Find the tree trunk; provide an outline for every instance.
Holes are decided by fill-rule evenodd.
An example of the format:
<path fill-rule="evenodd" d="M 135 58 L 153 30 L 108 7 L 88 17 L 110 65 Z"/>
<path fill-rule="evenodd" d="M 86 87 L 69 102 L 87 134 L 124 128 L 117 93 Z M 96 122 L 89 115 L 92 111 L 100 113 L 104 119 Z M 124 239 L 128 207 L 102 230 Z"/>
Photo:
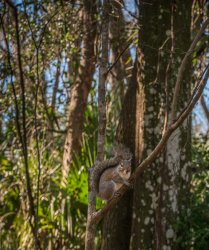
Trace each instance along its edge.
<path fill-rule="evenodd" d="M 90 91 L 94 73 L 95 69 L 95 57 L 94 46 L 96 34 L 96 12 L 97 8 L 96 5 L 96 1 L 84 0 L 84 11 L 83 21 L 84 29 L 84 34 L 83 45 L 81 53 L 82 58 L 81 59 L 80 64 L 76 78 L 71 91 L 71 96 L 69 106 L 69 118 L 67 134 L 65 140 L 63 160 L 62 179 L 62 184 L 65 185 L 74 154 L 79 152 L 80 147 L 81 143 L 81 139 L 83 128 L 84 119 L 84 115 L 86 108 L 88 95 Z"/>
<path fill-rule="evenodd" d="M 131 211 L 132 191 L 128 191 L 115 207 L 112 208 L 107 215 L 104 220 L 103 231 L 102 246 L 101 250 L 107 250 L 111 249 L 118 250 L 125 250 L 129 249 L 130 240 L 131 232 L 131 223 L 132 209 Z M 119 124 L 117 134 L 117 140 L 125 145 L 130 148 L 131 152 L 134 152 L 135 130 L 136 117 L 135 114 L 136 105 L 137 85 L 135 80 L 136 78 L 136 64 L 134 67 L 132 79 L 131 84 L 129 84 L 129 87 L 125 96 L 125 103 Z"/>
<path fill-rule="evenodd" d="M 133 65 L 131 60 L 127 65 L 126 63 L 131 55 L 128 48 L 123 54 L 123 51 L 127 44 L 127 33 L 125 29 L 125 22 L 121 8 L 122 5 L 115 1 L 111 1 L 111 5 L 112 9 L 111 13 L 115 13 L 112 15 L 110 15 L 110 31 L 112 51 L 112 64 L 120 56 L 119 60 L 113 68 L 112 74 L 109 79 L 112 85 L 113 93 L 117 99 L 119 95 L 120 100 L 124 100 L 124 93 L 125 81 L 129 82 L 127 78 L 129 72 L 125 69 Z M 131 232 L 131 208 L 130 204 L 132 197 L 131 192 L 128 192 L 124 197 L 107 215 L 104 221 L 103 229 L 102 248 L 104 250 L 113 249 L 117 250 L 118 249 L 122 250 L 128 249 Z M 123 123 L 123 122 L 120 123 L 122 128 L 119 130 L 127 130 L 123 134 L 117 133 L 117 140 L 129 147 L 133 145 L 135 135 L 130 136 L 130 135 L 133 131 L 134 120 L 133 122 L 127 124 L 127 122 Z M 135 107 L 134 102 L 135 104 L 134 92 L 135 94 L 135 85 L 133 84 L 125 96 L 130 96 L 125 98 L 128 102 L 124 109 L 125 112 L 121 112 L 125 115 L 124 116 L 128 115 L 130 117 L 124 117 L 123 121 L 132 117 L 134 117 L 134 109 L 131 111 L 125 108 L 130 107 Z M 125 135 L 129 135 L 126 138 Z"/>
<path fill-rule="evenodd" d="M 151 152 L 161 138 L 164 128 L 164 122 L 170 124 L 170 113 L 177 72 L 183 56 L 190 44 L 191 1 L 177 1 L 176 3 L 162 0 L 156 1 L 139 2 L 140 20 L 139 43 L 136 62 L 125 99 L 118 130 L 118 139 L 132 150 L 134 154 L 133 165 L 135 166 Z M 175 229 L 178 217 L 185 208 L 188 200 L 190 155 L 190 119 L 172 135 L 164 152 L 143 174 L 139 181 L 134 186 L 133 199 L 130 191 L 117 206 L 110 211 L 104 221 L 102 249 L 142 249 L 140 250 L 155 249 L 161 250 L 178 249 L 176 241 L 178 235 Z M 187 66 L 179 95 L 177 111 L 183 108 L 190 95 L 190 66 Z"/>
<path fill-rule="evenodd" d="M 166 1 L 149 1 L 149 4 L 140 3 L 140 9 L 141 23 L 142 27 L 139 34 L 139 45 L 141 58 L 138 62 L 138 71 L 139 97 L 139 103 L 143 101 L 141 113 L 137 113 L 138 126 L 139 130 L 139 136 L 143 138 L 135 146 L 136 159 L 141 160 L 149 154 L 161 137 L 166 119 L 168 124 L 171 122 L 171 107 L 178 68 L 181 62 L 183 53 L 187 51 L 190 44 L 191 1 L 177 1 L 175 5 Z M 190 159 L 190 118 L 184 125 L 176 130 L 169 140 L 166 148 L 163 154 L 144 172 L 140 181 L 135 184 L 133 199 L 132 232 L 132 249 L 154 249 L 161 250 L 178 249 L 177 240 L 177 232 L 175 228 L 178 217 L 185 208 L 188 201 L 188 194 L 190 177 L 189 173 Z M 188 65 L 182 84 L 178 99 L 177 112 L 183 108 L 190 95 L 190 90 L 191 72 Z"/>

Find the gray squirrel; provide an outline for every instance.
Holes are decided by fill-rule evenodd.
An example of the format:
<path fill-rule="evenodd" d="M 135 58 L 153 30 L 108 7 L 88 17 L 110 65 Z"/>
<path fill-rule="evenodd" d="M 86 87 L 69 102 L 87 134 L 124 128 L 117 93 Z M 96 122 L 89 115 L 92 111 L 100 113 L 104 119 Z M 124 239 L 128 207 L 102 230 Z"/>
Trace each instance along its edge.
<path fill-rule="evenodd" d="M 125 147 L 125 146 L 121 144 L 117 144 L 114 148 L 114 157 L 110 159 L 104 161 L 100 163 L 95 165 L 92 171 L 92 175 L 93 185 L 94 189 L 99 197 L 104 200 L 110 200 L 114 195 L 117 190 L 124 184 L 129 186 L 128 179 L 130 178 L 131 172 L 131 165 L 132 155 L 129 149 Z"/>

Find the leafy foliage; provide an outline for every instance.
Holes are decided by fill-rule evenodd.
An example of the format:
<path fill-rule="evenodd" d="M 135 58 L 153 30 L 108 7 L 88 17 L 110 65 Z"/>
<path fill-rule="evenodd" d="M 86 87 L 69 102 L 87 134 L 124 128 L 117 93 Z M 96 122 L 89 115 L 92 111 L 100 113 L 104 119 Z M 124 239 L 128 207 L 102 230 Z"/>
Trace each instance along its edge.
<path fill-rule="evenodd" d="M 209 243 L 209 187 L 209 142 L 207 136 L 202 136 L 198 137 L 195 137 L 193 141 L 193 169 L 191 188 L 191 202 L 189 207 L 189 211 L 185 211 L 180 218 L 178 224 L 178 228 L 180 231 L 178 240 L 180 245 L 183 249 L 206 250 L 208 249 Z"/>

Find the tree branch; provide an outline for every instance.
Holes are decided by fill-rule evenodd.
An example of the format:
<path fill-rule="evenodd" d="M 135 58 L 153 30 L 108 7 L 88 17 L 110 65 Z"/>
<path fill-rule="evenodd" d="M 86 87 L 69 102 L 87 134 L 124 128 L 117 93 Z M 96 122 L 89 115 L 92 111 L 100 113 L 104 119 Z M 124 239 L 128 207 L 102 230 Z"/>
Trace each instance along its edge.
<path fill-rule="evenodd" d="M 171 111 L 171 121 L 175 119 L 176 115 L 177 103 L 179 95 L 180 87 L 183 78 L 183 74 L 185 70 L 187 63 L 191 55 L 192 55 L 197 44 L 200 40 L 202 37 L 202 35 L 209 23 L 209 17 L 203 24 L 201 28 L 194 39 L 190 47 L 185 55 L 179 68 L 177 78 L 175 87 L 174 92 L 172 104 Z"/>

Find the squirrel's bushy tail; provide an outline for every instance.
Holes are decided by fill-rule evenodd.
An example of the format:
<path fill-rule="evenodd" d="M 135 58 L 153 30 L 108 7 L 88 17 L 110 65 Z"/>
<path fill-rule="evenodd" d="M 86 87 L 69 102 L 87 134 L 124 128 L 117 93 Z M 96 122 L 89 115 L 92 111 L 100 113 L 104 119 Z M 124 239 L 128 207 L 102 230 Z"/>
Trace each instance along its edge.
<path fill-rule="evenodd" d="M 99 189 L 99 181 L 102 174 L 105 170 L 109 168 L 114 167 L 119 164 L 122 160 L 131 160 L 132 156 L 132 154 L 129 149 L 122 144 L 115 144 L 113 148 L 114 156 L 114 157 L 95 164 L 93 168 L 91 177 L 92 177 L 93 186 L 94 190 L 98 193 Z"/>

